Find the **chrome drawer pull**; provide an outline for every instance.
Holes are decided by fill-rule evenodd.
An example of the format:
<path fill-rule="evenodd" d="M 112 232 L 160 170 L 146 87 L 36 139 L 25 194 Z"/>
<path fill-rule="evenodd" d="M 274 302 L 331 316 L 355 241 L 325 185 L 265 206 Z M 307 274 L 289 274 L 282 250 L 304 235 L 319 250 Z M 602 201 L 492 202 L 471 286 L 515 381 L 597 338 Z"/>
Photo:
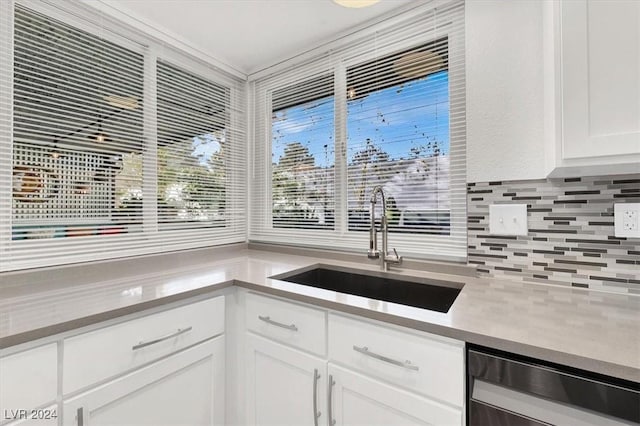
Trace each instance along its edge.
<path fill-rule="evenodd" d="M 318 369 L 314 369 L 313 392 L 313 410 L 314 422 L 314 426 L 318 426 L 318 418 L 322 415 L 320 414 L 322 413 L 317 410 L 317 386 L 319 378 L 321 377 L 319 373 L 318 374 Z"/>
<path fill-rule="evenodd" d="M 84 426 L 84 409 L 83 407 L 79 407 L 77 410 L 76 418 L 77 420 L 77 426 Z"/>
<path fill-rule="evenodd" d="M 328 426 L 332 426 L 336 424 L 336 420 L 333 417 L 332 397 L 333 391 L 333 387 L 336 383 L 332 375 L 329 375 L 328 380 L 328 393 L 327 397 L 328 401 Z"/>
<path fill-rule="evenodd" d="M 148 341 L 146 342 L 142 341 L 132 347 L 132 350 L 136 350 L 170 339 L 191 331 L 193 327 L 189 326 L 190 327 L 183 328 L 171 333 L 153 340 Z"/>
<path fill-rule="evenodd" d="M 401 361 L 397 360 L 372 352 L 366 347 L 359 347 L 354 344 L 353 349 L 358 352 L 376 359 L 398 366 L 411 370 L 416 371 L 420 370 L 418 366 L 414 365 L 409 361 Z"/>
<path fill-rule="evenodd" d="M 293 331 L 298 331 L 297 325 L 293 324 L 288 325 L 272 320 L 271 320 L 269 316 L 262 316 L 258 315 L 258 318 L 262 321 L 267 323 L 273 325 Z"/>

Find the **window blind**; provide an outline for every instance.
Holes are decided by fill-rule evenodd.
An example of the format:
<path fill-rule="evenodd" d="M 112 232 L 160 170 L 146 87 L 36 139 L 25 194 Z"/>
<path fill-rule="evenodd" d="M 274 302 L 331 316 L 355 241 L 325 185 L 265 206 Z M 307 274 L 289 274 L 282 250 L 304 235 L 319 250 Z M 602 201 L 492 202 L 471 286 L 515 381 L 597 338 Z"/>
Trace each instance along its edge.
<path fill-rule="evenodd" d="M 307 229 L 334 229 L 335 194 L 334 181 L 335 145 L 333 140 L 334 122 L 334 74 L 328 74 L 274 91 L 272 99 L 272 150 L 271 154 L 272 170 L 271 182 L 272 202 L 272 225 L 274 229 L 288 229 L 292 228 Z"/>
<path fill-rule="evenodd" d="M 423 5 L 359 34 L 352 35 L 349 42 L 301 63 L 292 63 L 289 69 L 260 78 L 253 83 L 255 98 L 255 141 L 251 191 L 252 211 L 260 212 L 251 218 L 249 238 L 254 241 L 365 251 L 368 247 L 371 192 L 376 185 L 382 186 L 388 202 L 384 208 L 389 222 L 389 246 L 408 256 L 460 260 L 466 257 L 464 18 L 464 3 L 456 0 Z M 378 202 L 376 214 L 379 218 L 383 210 Z"/>
<path fill-rule="evenodd" d="M 12 14 L 13 22 L 3 25 L 3 58 L 12 58 L 13 68 L 9 86 L 11 109 L 1 114 L 2 129 L 11 129 L 11 137 L 1 141 L 4 150 L 10 152 L 11 164 L 6 164 L 2 189 L 11 203 L 3 209 L 7 222 L 2 223 L 0 230 L 2 256 L 1 271 L 199 247 L 245 240 L 245 91 L 243 82 L 147 39 L 121 36 L 111 26 L 107 32 L 98 16 L 79 16 L 55 9 L 55 18 L 47 14 L 48 8 L 36 10 L 16 4 Z M 60 18 L 73 15 L 73 25 Z"/>

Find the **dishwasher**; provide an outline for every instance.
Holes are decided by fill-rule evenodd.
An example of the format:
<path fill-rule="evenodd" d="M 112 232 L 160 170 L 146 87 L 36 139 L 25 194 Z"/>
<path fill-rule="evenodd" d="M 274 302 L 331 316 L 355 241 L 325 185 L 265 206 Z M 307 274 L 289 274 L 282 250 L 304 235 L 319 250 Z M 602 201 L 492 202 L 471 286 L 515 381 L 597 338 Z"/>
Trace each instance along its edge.
<path fill-rule="evenodd" d="M 609 377 L 576 369 L 490 349 L 469 345 L 467 349 L 467 425 L 472 426 L 525 426 L 558 425 L 576 426 L 583 425 L 640 425 L 640 384 Z"/>

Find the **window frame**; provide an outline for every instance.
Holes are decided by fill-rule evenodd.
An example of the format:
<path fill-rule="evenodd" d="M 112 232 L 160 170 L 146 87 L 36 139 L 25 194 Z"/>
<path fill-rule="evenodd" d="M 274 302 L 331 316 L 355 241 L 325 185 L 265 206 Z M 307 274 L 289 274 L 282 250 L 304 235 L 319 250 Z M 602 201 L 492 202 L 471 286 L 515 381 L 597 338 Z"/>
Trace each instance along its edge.
<path fill-rule="evenodd" d="M 303 64 L 290 64 L 289 68 L 252 81 L 254 102 L 255 126 L 253 181 L 250 200 L 252 213 L 268 217 L 252 219 L 249 228 L 249 242 L 270 243 L 348 251 L 364 251 L 368 246 L 369 233 L 360 231 L 348 231 L 347 193 L 347 69 L 413 47 L 417 47 L 446 38 L 448 45 L 448 65 L 450 116 L 465 111 L 465 96 L 451 96 L 451 86 L 464 87 L 464 33 L 451 31 L 451 25 L 440 25 L 432 30 L 427 38 L 421 33 L 403 39 L 401 43 L 394 42 L 386 43 L 365 55 L 360 54 L 360 45 L 371 39 L 371 34 L 381 33 L 380 38 L 384 39 L 386 31 L 392 32 L 399 22 L 384 22 L 324 55 L 310 58 Z M 334 75 L 334 92 L 335 194 L 335 230 L 317 229 L 285 229 L 272 227 L 271 182 L 272 170 L 271 109 L 273 92 L 332 71 Z M 463 174 L 450 175 L 450 235 L 435 235 L 421 234 L 414 236 L 398 233 L 390 233 L 390 247 L 395 246 L 406 257 L 435 259 L 451 261 L 466 261 L 466 135 L 464 120 L 457 132 L 451 132 L 453 121 L 450 117 L 450 153 L 451 162 L 463 161 L 465 166 L 456 166 Z M 427 247 L 451 247 L 453 239 L 459 240 L 456 247 L 443 254 Z M 415 12 L 399 19 L 410 25 L 418 20 Z M 435 6 L 454 4 L 455 0 L 451 2 L 440 2 Z M 427 5 L 426 12 L 434 11 L 434 5 Z M 429 239 L 429 245 L 419 243 L 421 239 Z M 465 26 L 462 18 L 462 23 L 458 21 L 453 26 Z M 264 196 L 260 198 L 260 188 L 265 189 Z M 302 239 L 308 243 L 296 243 Z"/>
<path fill-rule="evenodd" d="M 246 167 L 238 167 L 239 162 L 246 164 L 246 81 L 140 30 L 135 29 L 93 7 L 80 3 L 65 1 L 56 4 L 37 0 L 10 0 L 0 2 L 0 48 L 9 58 L 0 65 L 0 85 L 3 89 L 0 98 L 0 137 L 9 143 L 0 143 L 0 198 L 9 201 L 0 205 L 0 272 L 30 268 L 164 252 L 246 241 L 246 218 L 232 218 L 233 214 L 246 211 Z M 14 27 L 16 6 L 23 7 L 142 55 L 144 59 L 142 118 L 143 130 L 141 155 L 143 164 L 142 192 L 143 196 L 140 232 L 125 233 L 118 235 L 96 235 L 79 238 L 54 238 L 34 240 L 13 240 L 13 167 L 14 47 Z M 212 227 L 164 230 L 158 214 L 157 191 L 158 180 L 157 171 L 157 65 L 158 61 L 167 62 L 187 72 L 229 89 L 229 118 L 225 126 L 234 137 L 229 136 L 228 162 L 226 166 L 225 192 L 227 211 L 224 227 Z M 48 260 L 43 254 L 37 261 L 26 259 L 26 251 L 53 251 L 65 254 Z M 79 240 L 89 249 L 90 253 L 81 253 Z M 107 241 L 112 245 L 101 252 L 99 246 Z"/>

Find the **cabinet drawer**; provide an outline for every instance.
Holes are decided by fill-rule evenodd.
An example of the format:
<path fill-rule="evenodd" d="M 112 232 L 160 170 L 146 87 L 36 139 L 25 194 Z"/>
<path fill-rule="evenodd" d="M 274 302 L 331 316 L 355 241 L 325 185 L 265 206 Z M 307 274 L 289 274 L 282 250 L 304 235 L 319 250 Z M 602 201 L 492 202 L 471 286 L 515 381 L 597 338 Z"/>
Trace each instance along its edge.
<path fill-rule="evenodd" d="M 136 319 L 66 339 L 64 343 L 63 372 L 63 393 L 66 394 L 167 355 L 208 338 L 224 332 L 225 305 L 223 296 L 221 296 Z"/>
<path fill-rule="evenodd" d="M 263 296 L 248 292 L 246 302 L 246 325 L 248 330 L 301 349 L 320 355 L 326 355 L 326 311 L 316 309 Z"/>
<path fill-rule="evenodd" d="M 140 426 L 144 425 L 185 426 L 224 425 L 224 359 L 225 349 L 224 336 L 219 336 L 167 357 L 73 397 L 63 401 L 63 426 L 87 425 Z"/>
<path fill-rule="evenodd" d="M 329 314 L 329 360 L 340 363 L 366 374 L 431 397 L 462 407 L 464 396 L 464 346 L 462 342 L 446 341 L 441 338 L 431 338 L 419 332 L 405 331 L 383 325 L 357 320 L 339 315 Z"/>
<path fill-rule="evenodd" d="M 17 353 L 12 355 L 0 358 L 0 411 L 3 415 L 0 419 L 0 424 L 11 417 L 22 417 L 23 413 L 17 410 L 29 410 L 56 400 L 57 388 L 57 345 L 54 343 Z"/>

